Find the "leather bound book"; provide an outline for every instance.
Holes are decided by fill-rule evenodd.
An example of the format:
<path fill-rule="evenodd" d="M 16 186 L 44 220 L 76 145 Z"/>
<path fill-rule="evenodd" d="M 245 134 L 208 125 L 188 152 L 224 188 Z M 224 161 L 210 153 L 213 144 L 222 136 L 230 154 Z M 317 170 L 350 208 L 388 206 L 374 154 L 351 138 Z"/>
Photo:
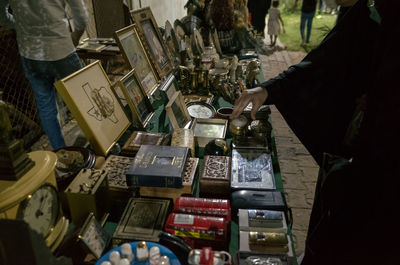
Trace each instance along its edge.
<path fill-rule="evenodd" d="M 203 197 L 209 197 L 208 194 L 212 197 L 221 198 L 228 198 L 230 195 L 231 169 L 231 157 L 225 156 L 204 156 L 202 171 L 200 179 L 200 195 Z"/>

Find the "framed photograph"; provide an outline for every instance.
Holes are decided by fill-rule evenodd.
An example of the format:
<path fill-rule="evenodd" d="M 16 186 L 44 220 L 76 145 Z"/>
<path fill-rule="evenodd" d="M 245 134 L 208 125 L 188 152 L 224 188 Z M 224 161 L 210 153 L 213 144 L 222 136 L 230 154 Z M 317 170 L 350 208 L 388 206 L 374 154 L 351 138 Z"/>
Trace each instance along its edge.
<path fill-rule="evenodd" d="M 196 118 L 192 127 L 194 131 L 194 135 L 195 141 L 197 146 L 201 147 L 205 147 L 208 142 L 214 139 L 225 139 L 227 129 L 228 125 L 228 120 L 222 119 L 206 119 Z"/>
<path fill-rule="evenodd" d="M 130 125 L 130 122 L 118 100 L 108 77 L 99 61 L 97 60 L 74 73 L 58 81 L 54 84 L 63 99 L 93 148 L 96 154 L 106 156 L 110 150 Z"/>
<path fill-rule="evenodd" d="M 117 43 L 126 62 L 130 67 L 131 69 L 135 69 L 136 72 L 147 96 L 149 96 L 156 90 L 159 79 L 156 71 L 152 64 L 148 55 L 138 35 L 137 30 L 133 25 L 128 26 L 115 32 L 115 38 Z"/>
<path fill-rule="evenodd" d="M 123 93 L 126 100 L 130 108 L 132 113 L 133 119 L 137 122 L 144 128 L 147 124 L 153 115 L 154 111 L 150 101 L 142 87 L 138 77 L 134 69 L 133 69 L 117 82 Z"/>
<path fill-rule="evenodd" d="M 160 93 L 164 93 L 167 99 L 170 100 L 178 89 L 178 84 L 176 79 L 174 75 L 172 74 L 170 74 L 166 81 L 161 85 L 159 89 L 162 92 Z"/>
<path fill-rule="evenodd" d="M 140 36 L 146 45 L 145 46 L 153 61 L 153 64 L 157 70 L 158 74 L 161 79 L 165 77 L 171 71 L 173 66 L 169 52 L 160 32 L 150 7 L 146 7 L 141 9 L 131 11 L 131 16 L 134 22 Z"/>
<path fill-rule="evenodd" d="M 183 96 L 180 91 L 177 91 L 169 101 L 165 108 L 170 121 L 172 126 L 174 130 L 180 128 L 185 128 L 191 121 L 191 117 L 186 107 Z"/>

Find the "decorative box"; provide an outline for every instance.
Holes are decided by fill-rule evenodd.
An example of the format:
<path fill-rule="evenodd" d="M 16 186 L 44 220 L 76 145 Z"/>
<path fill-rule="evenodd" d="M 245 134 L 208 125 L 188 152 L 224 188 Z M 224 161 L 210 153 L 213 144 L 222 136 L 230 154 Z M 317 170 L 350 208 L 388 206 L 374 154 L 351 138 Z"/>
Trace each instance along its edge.
<path fill-rule="evenodd" d="M 186 166 L 183 177 L 182 182 L 183 188 L 178 188 L 144 187 L 140 187 L 140 196 L 157 197 L 171 198 L 174 202 L 178 198 L 183 195 L 193 195 L 195 190 L 195 186 L 198 178 L 198 168 L 199 158 L 195 158 L 189 157 L 186 163 Z"/>
<path fill-rule="evenodd" d="M 82 169 L 74 179 L 64 191 L 65 200 L 68 205 L 68 209 L 70 213 L 72 222 L 75 224 L 80 224 L 86 219 L 91 211 L 99 221 L 107 211 L 108 212 L 108 195 L 109 190 L 107 178 L 108 173 L 106 170 L 88 169 Z"/>
<path fill-rule="evenodd" d="M 230 194 L 231 164 L 231 158 L 227 156 L 204 156 L 202 171 L 200 178 L 200 195 L 203 197 L 214 197 L 229 198 Z"/>
<path fill-rule="evenodd" d="M 243 209 L 239 209 L 238 215 L 239 221 L 239 230 L 244 231 L 274 232 L 280 232 L 287 233 L 287 225 L 285 217 L 285 213 L 283 211 L 267 210 Z"/>
<path fill-rule="evenodd" d="M 191 150 L 190 151 L 192 157 L 195 157 L 195 147 L 194 134 L 193 130 L 189 129 L 182 128 L 178 128 L 176 129 L 175 129 L 172 135 L 171 144 L 171 146 L 176 146 L 187 147 Z"/>
<path fill-rule="evenodd" d="M 185 147 L 167 146 L 142 145 L 135 157 L 134 161 L 126 174 L 128 186 L 138 187 L 142 186 L 176 188 L 182 188 L 182 178 L 189 151 L 189 148 Z"/>
<path fill-rule="evenodd" d="M 260 254 L 287 255 L 289 259 L 294 257 L 294 251 L 293 253 L 292 243 L 289 236 L 285 233 L 265 232 L 257 232 L 239 231 L 239 251 L 248 253 L 250 252 L 255 255 Z"/>
<path fill-rule="evenodd" d="M 238 149 L 232 149 L 232 163 L 231 186 L 232 189 L 244 189 L 267 190 L 274 190 L 276 189 L 274 176 L 271 155 L 265 151 L 267 149 L 255 149 L 242 148 Z"/>
<path fill-rule="evenodd" d="M 220 217 L 226 218 L 227 222 L 231 220 L 231 213 L 230 204 L 229 200 L 223 199 L 200 198 L 196 197 L 181 197 L 176 200 L 174 207 L 174 212 L 179 213 L 183 213 L 200 215 L 204 215 Z"/>
<path fill-rule="evenodd" d="M 126 179 L 126 173 L 129 168 L 135 159 L 131 157 L 120 156 L 114 155 L 110 155 L 106 160 L 101 169 L 106 170 L 108 173 L 107 177 L 110 190 L 112 193 L 115 192 L 131 193 L 132 189 L 127 186 Z"/>
<path fill-rule="evenodd" d="M 131 156 L 135 156 L 141 145 L 168 145 L 171 138 L 171 135 L 169 134 L 140 131 L 136 131 L 132 133 L 132 134 L 121 149 L 121 155 Z"/>
<path fill-rule="evenodd" d="M 237 260 L 236 264 L 239 265 L 249 265 L 270 264 L 274 264 L 285 265 L 292 264 L 293 260 L 291 260 L 289 264 L 288 255 L 266 254 L 255 254 L 250 252 L 246 252 L 238 251 L 237 254 Z"/>
<path fill-rule="evenodd" d="M 162 230 L 169 211 L 170 204 L 170 200 L 166 199 L 138 198 L 131 198 L 128 203 L 113 235 L 112 242 L 114 247 L 118 246 L 126 242 L 141 241 L 141 240 L 157 242 L 159 241 L 158 235 Z"/>
<path fill-rule="evenodd" d="M 230 229 L 228 228 L 227 221 L 225 218 L 209 216 L 204 216 L 188 214 L 175 213 L 171 213 L 168 217 L 164 230 L 169 233 L 181 237 L 185 240 L 185 242 L 193 248 L 198 249 L 203 247 L 210 246 L 214 249 L 219 250 L 225 250 L 229 247 Z"/>

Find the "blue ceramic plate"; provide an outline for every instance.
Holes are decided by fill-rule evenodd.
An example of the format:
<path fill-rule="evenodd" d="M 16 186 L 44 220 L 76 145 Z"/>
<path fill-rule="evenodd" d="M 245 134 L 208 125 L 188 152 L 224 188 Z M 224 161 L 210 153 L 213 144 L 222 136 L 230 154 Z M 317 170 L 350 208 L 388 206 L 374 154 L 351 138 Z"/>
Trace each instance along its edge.
<path fill-rule="evenodd" d="M 174 253 L 164 246 L 153 242 L 146 242 L 148 248 L 150 251 L 150 248 L 154 246 L 158 246 L 160 249 L 161 256 L 168 256 L 170 260 L 170 265 L 181 265 L 178 259 Z M 131 263 L 131 265 L 144 265 L 149 264 L 149 261 L 138 261 L 136 258 L 136 245 L 140 242 L 136 241 L 138 242 L 132 242 L 130 243 L 132 248 L 132 250 L 135 256 L 135 258 Z M 112 251 L 116 251 L 115 250 L 120 252 L 120 246 L 117 246 L 119 247 L 110 250 L 97 261 L 96 265 L 101 265 L 101 263 L 105 261 L 109 261 L 109 255 Z"/>

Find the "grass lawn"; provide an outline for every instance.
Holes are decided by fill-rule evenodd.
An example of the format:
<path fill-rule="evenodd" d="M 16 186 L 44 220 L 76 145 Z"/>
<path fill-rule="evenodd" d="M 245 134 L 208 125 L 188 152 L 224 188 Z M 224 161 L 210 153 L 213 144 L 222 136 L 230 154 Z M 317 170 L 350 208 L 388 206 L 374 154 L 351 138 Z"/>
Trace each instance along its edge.
<path fill-rule="evenodd" d="M 278 35 L 280 40 L 285 46 L 287 50 L 294 51 L 302 51 L 309 52 L 313 48 L 319 44 L 324 37 L 334 26 L 336 21 L 337 15 L 324 14 L 318 15 L 318 14 L 314 17 L 312 27 L 310 39 L 310 43 L 305 45 L 304 47 L 301 47 L 300 20 L 301 12 L 298 10 L 292 11 L 284 8 L 280 8 L 281 12 L 281 16 L 284 22 L 286 33 Z"/>

